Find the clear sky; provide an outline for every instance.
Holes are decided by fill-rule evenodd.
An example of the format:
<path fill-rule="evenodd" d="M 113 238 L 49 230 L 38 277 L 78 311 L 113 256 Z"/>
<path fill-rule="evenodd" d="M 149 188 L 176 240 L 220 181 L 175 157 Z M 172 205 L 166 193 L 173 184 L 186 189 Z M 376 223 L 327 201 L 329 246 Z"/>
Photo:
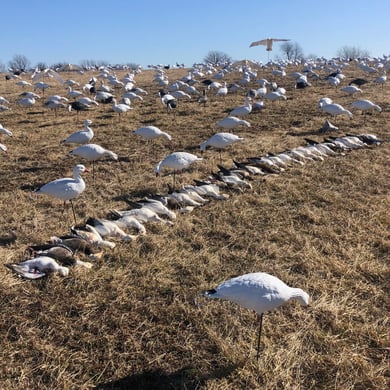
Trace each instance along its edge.
<path fill-rule="evenodd" d="M 305 55 L 313 54 L 330 58 L 335 57 L 342 46 L 353 46 L 368 51 L 371 56 L 390 55 L 390 0 L 329 0 L 323 1 L 301 0 L 102 0 L 18 0 L 1 3 L 1 25 L 0 64 L 7 65 L 14 55 L 24 55 L 34 67 L 39 61 L 50 65 L 60 62 L 80 64 L 84 60 L 105 61 L 112 64 L 138 63 L 145 67 L 150 64 L 174 64 L 178 62 L 189 66 L 202 61 L 209 51 L 220 51 L 229 55 L 234 60 L 246 59 L 267 62 L 268 54 L 263 46 L 248 48 L 251 42 L 269 37 L 278 38 L 288 38 L 300 45 Z M 278 43 L 268 58 L 282 55 Z"/>

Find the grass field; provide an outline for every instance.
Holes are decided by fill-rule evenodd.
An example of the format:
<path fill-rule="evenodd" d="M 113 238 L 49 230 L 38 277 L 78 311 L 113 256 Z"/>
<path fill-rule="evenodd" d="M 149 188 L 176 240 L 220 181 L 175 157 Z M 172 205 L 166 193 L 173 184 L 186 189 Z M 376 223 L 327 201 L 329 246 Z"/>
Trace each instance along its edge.
<path fill-rule="evenodd" d="M 322 140 L 325 135 L 318 132 L 327 118 L 340 128 L 336 134 L 373 133 L 385 141 L 382 145 L 358 150 L 292 167 L 277 175 L 266 175 L 251 181 L 252 189 L 243 191 L 223 190 L 231 196 L 225 201 L 214 200 L 188 214 L 178 215 L 173 227 L 155 223 L 146 225 L 147 234 L 130 243 L 120 242 L 94 263 L 92 269 L 71 268 L 69 276 L 64 278 L 56 274 L 34 281 L 20 279 L 3 265 L 1 274 L 1 338 L 0 389 L 8 389 L 309 389 L 386 389 L 389 385 L 389 359 L 390 149 L 389 144 L 390 90 L 371 83 L 363 86 L 363 98 L 372 100 L 382 107 L 382 112 L 332 119 L 318 109 L 317 101 L 324 95 L 347 107 L 353 99 L 321 79 L 305 90 L 295 90 L 292 77 L 274 78 L 270 69 L 259 69 L 257 77 L 275 81 L 287 89 L 287 101 L 267 102 L 264 110 L 249 114 L 250 128 L 241 127 L 233 131 L 246 140 L 222 152 L 223 166 L 232 167 L 232 161 L 279 151 L 305 144 L 304 137 Z M 43 106 L 44 97 L 29 110 L 14 104 L 23 90 L 12 81 L 0 80 L 0 95 L 9 100 L 12 110 L 0 113 L 0 124 L 14 132 L 12 138 L 1 135 L 0 142 L 8 146 L 8 154 L 0 153 L 1 180 L 0 251 L 2 264 L 26 260 L 28 245 L 46 243 L 51 236 L 67 234 L 73 222 L 71 208 L 64 211 L 61 201 L 35 194 L 34 189 L 51 180 L 71 176 L 73 164 L 82 163 L 91 168 L 90 163 L 68 155 L 73 147 L 59 144 L 67 135 L 82 128 L 84 119 L 91 119 L 95 135 L 92 141 L 117 153 L 120 161 L 105 160 L 97 162 L 95 183 L 90 175 L 84 175 L 87 189 L 74 203 L 79 224 L 91 216 L 107 218 L 111 209 L 128 209 L 127 199 L 137 200 L 148 194 L 165 193 L 173 178 L 168 174 L 155 178 L 155 165 L 170 152 L 181 150 L 200 155 L 199 144 L 217 131 L 214 125 L 234 107 L 244 103 L 246 90 L 218 98 L 210 92 L 208 105 L 204 108 L 195 101 L 180 101 L 175 115 L 168 113 L 159 100 L 153 70 L 146 70 L 136 76 L 137 85 L 148 92 L 143 101 L 134 101 L 132 110 L 120 117 L 103 103 L 87 112 L 58 111 L 57 115 Z M 257 323 L 255 314 L 229 302 L 205 300 L 201 293 L 230 277 L 250 272 L 267 272 L 310 293 L 311 303 L 307 308 L 291 302 L 264 317 L 260 360 L 255 359 Z M 219 152 L 207 149 L 202 160 L 178 176 L 179 185 L 192 184 L 193 179 L 206 179 L 219 163 Z M 172 135 L 172 143 L 162 139 L 148 143 L 130 132 L 144 125 L 154 125 Z M 364 74 L 352 62 L 344 71 L 343 87 L 354 77 L 375 78 Z M 84 85 L 94 73 L 70 73 L 61 73 L 62 79 L 73 79 Z M 66 94 L 66 89 L 51 79 L 46 79 L 52 86 L 44 95 Z M 187 69 L 171 69 L 166 71 L 171 83 L 187 74 Z M 227 82 L 237 82 L 243 75 L 237 71 L 227 75 Z M 289 67 L 286 74 L 300 69 Z M 126 73 L 117 71 L 119 79 Z"/>

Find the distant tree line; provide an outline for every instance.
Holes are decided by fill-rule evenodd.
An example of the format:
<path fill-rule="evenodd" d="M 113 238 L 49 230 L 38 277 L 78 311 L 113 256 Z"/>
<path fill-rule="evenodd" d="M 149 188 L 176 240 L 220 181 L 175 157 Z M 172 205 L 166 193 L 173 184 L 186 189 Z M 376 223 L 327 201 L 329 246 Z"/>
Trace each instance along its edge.
<path fill-rule="evenodd" d="M 282 58 L 290 61 L 301 60 L 305 58 L 302 48 L 297 42 L 287 41 L 281 44 L 279 49 L 282 54 Z M 347 60 L 359 59 L 370 56 L 367 50 L 354 46 L 344 46 L 337 51 L 337 56 Z M 232 57 L 224 52 L 216 50 L 212 50 L 207 53 L 203 60 L 204 63 L 208 63 L 215 66 L 221 66 L 226 65 L 232 62 Z M 17 53 L 8 63 L 8 70 L 12 71 L 15 73 L 25 72 L 31 69 L 31 61 L 25 56 Z M 96 69 L 105 66 L 113 65 L 107 61 L 103 60 L 91 60 L 82 60 L 79 65 L 82 69 Z M 59 62 L 49 66 L 54 69 L 60 69 L 69 64 L 65 62 Z M 49 67 L 45 62 L 38 62 L 34 68 L 41 70 L 45 69 Z M 140 65 L 130 62 L 126 64 L 119 64 L 116 66 L 122 66 L 126 65 L 129 69 L 136 69 Z M 6 66 L 0 61 L 0 72 L 6 72 Z"/>

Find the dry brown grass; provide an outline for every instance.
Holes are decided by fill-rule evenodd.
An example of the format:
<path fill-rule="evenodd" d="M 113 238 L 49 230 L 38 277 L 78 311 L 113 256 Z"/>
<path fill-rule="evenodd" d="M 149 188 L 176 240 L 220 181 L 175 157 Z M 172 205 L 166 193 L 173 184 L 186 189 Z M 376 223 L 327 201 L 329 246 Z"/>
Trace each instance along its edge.
<path fill-rule="evenodd" d="M 269 176 L 254 182 L 252 191 L 233 193 L 228 201 L 214 201 L 188 215 L 179 215 L 174 227 L 147 225 L 147 235 L 132 243 L 119 243 L 89 270 L 73 268 L 66 279 L 55 275 L 34 282 L 20 280 L 3 266 L 1 282 L 1 347 L 0 389 L 255 389 L 385 389 L 389 383 L 389 290 L 390 210 L 389 143 L 289 169 L 278 176 Z M 137 85 L 149 91 L 149 95 L 121 120 L 103 105 L 81 115 L 77 123 L 75 113 L 62 112 L 56 117 L 39 103 L 30 110 L 24 110 L 13 104 L 21 90 L 11 82 L 0 81 L 0 94 L 11 101 L 12 111 L 0 114 L 0 123 L 14 132 L 14 138 L 0 137 L 9 149 L 8 155 L 0 154 L 1 178 L 0 255 L 3 264 L 24 259 L 27 245 L 46 242 L 50 236 L 66 233 L 73 220 L 70 210 L 63 213 L 60 201 L 34 195 L 31 190 L 50 180 L 70 175 L 73 164 L 83 162 L 66 155 L 71 148 L 59 144 L 67 135 L 82 127 L 83 118 L 93 119 L 94 141 L 118 153 L 121 162 L 104 161 L 97 163 L 96 185 L 86 176 L 87 190 L 74 202 L 80 223 L 89 216 L 106 217 L 109 209 L 126 209 L 125 195 L 135 199 L 148 193 L 165 192 L 171 177 L 154 178 L 155 164 L 172 150 L 184 150 L 198 153 L 199 143 L 215 132 L 214 123 L 225 116 L 228 110 L 243 102 L 245 94 L 229 95 L 224 99 L 213 99 L 205 109 L 193 102 L 181 103 L 175 118 L 157 104 L 156 85 L 152 84 L 153 71 L 145 71 L 136 77 Z M 343 104 L 353 100 L 321 81 L 304 91 L 293 91 L 293 80 L 287 78 L 279 82 L 287 88 L 288 101 L 268 105 L 265 110 L 249 117 L 252 127 L 234 131 L 246 138 L 245 142 L 223 153 L 225 166 L 232 165 L 231 158 L 241 159 L 304 144 L 303 136 L 323 139 L 316 132 L 327 118 L 316 108 L 319 97 L 328 96 Z M 292 303 L 265 316 L 260 361 L 255 360 L 255 334 L 257 325 L 254 314 L 227 302 L 207 302 L 199 294 L 231 276 L 253 271 L 269 272 L 291 285 L 305 289 L 311 296 L 312 304 L 308 309 Z M 341 132 L 373 133 L 389 141 L 390 89 L 367 85 L 363 96 L 382 106 L 383 112 L 367 116 L 365 124 L 361 115 L 334 120 Z M 172 146 L 162 140 L 149 145 L 129 132 L 145 124 L 153 124 L 173 135 Z M 206 178 L 216 167 L 219 155 L 207 150 L 205 160 L 179 177 L 182 184 L 191 183 L 193 178 Z M 345 72 L 348 80 L 361 75 L 352 64 Z M 169 70 L 170 82 L 186 74 L 186 70 Z M 62 74 L 85 84 L 90 75 Z M 48 93 L 66 94 L 58 86 Z M 267 71 L 259 71 L 259 77 L 272 78 Z M 241 76 L 236 72 L 228 81 L 237 81 Z"/>

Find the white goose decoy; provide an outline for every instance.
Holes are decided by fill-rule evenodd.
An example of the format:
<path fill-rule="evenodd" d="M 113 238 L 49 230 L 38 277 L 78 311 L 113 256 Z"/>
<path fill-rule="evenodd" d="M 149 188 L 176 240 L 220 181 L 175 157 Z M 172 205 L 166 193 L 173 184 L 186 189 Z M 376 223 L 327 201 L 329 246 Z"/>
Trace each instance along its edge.
<path fill-rule="evenodd" d="M 155 169 L 156 176 L 160 174 L 163 168 L 173 168 L 174 172 L 183 170 L 187 168 L 194 163 L 203 159 L 193 154 L 185 152 L 174 152 L 166 157 L 158 163 Z"/>
<path fill-rule="evenodd" d="M 334 101 L 330 98 L 326 97 L 322 98 L 321 98 L 318 103 L 318 108 L 322 109 L 323 106 L 328 104 L 332 104 L 333 102 Z"/>
<path fill-rule="evenodd" d="M 225 82 L 224 82 L 222 87 L 218 88 L 218 90 L 216 92 L 216 96 L 220 96 L 225 97 L 228 93 L 227 83 Z"/>
<path fill-rule="evenodd" d="M 117 101 L 114 97 L 112 100 L 113 103 L 112 108 L 112 109 L 115 113 L 116 111 L 121 117 L 121 114 L 125 113 L 130 110 L 132 109 L 132 107 L 126 104 L 122 103 L 117 103 Z"/>
<path fill-rule="evenodd" d="M 340 91 L 347 93 L 349 95 L 354 95 L 356 93 L 362 93 L 363 91 L 359 88 L 355 86 L 351 85 L 349 85 L 340 89 Z"/>
<path fill-rule="evenodd" d="M 385 71 L 381 76 L 375 78 L 374 83 L 379 84 L 380 84 L 382 89 L 383 89 L 383 87 L 387 80 L 387 76 Z"/>
<path fill-rule="evenodd" d="M 381 112 L 382 110 L 382 108 L 378 105 L 369 100 L 357 100 L 353 102 L 352 101 L 351 106 L 354 108 L 362 111 L 362 112 L 375 110 Z"/>
<path fill-rule="evenodd" d="M 46 256 L 37 256 L 39 257 L 32 258 L 19 263 L 5 264 L 8 268 L 20 275 L 28 279 L 36 279 L 40 278 L 44 276 L 48 273 L 55 272 L 62 276 L 67 276 L 69 273 L 69 268 L 59 265 L 53 258 Z"/>
<path fill-rule="evenodd" d="M 246 116 L 250 114 L 252 110 L 251 99 L 250 97 L 246 97 L 245 104 L 237 107 L 230 111 L 229 116 L 234 116 L 241 117 Z"/>
<path fill-rule="evenodd" d="M 259 355 L 262 326 L 263 313 L 274 309 L 284 304 L 292 299 L 297 299 L 303 305 L 309 305 L 309 296 L 306 292 L 299 288 L 292 288 L 276 277 L 266 273 L 259 272 L 257 273 L 251 273 L 243 275 L 227 280 L 214 289 L 206 291 L 205 296 L 208 298 L 218 298 L 228 300 L 248 309 L 253 310 L 257 313 L 259 320 L 259 329 L 257 345 L 257 360 Z"/>
<path fill-rule="evenodd" d="M 220 132 L 222 133 L 217 133 L 213 135 L 208 139 L 200 144 L 200 149 L 202 153 L 205 152 L 207 147 L 211 147 L 215 148 L 219 150 L 220 157 L 220 161 L 222 161 L 222 154 L 221 156 L 222 149 L 224 149 L 230 145 L 237 142 L 242 141 L 245 139 L 234 134 L 230 133 Z"/>
<path fill-rule="evenodd" d="M 216 127 L 218 128 L 222 127 L 222 128 L 230 130 L 235 128 L 238 126 L 242 125 L 247 127 L 251 127 L 251 125 L 248 121 L 232 116 L 228 116 L 217 122 Z"/>
<path fill-rule="evenodd" d="M 283 100 L 287 100 L 287 97 L 280 91 L 271 91 L 267 93 L 263 96 L 264 99 L 274 101 Z"/>
<path fill-rule="evenodd" d="M 10 137 L 14 136 L 13 135 L 12 131 L 8 130 L 9 129 L 4 128 L 2 124 L 0 124 L 0 134 L 4 134 Z"/>
<path fill-rule="evenodd" d="M 349 111 L 343 107 L 339 104 L 335 103 L 332 103 L 328 104 L 323 104 L 321 108 L 323 111 L 331 115 L 331 116 L 346 115 L 350 118 L 352 118 L 353 114 Z"/>
<path fill-rule="evenodd" d="M 24 97 L 17 101 L 16 102 L 17 104 L 22 106 L 25 107 L 29 108 L 33 106 L 36 102 L 35 98 L 33 97 Z"/>
<path fill-rule="evenodd" d="M 70 96 L 72 98 L 78 98 L 82 96 L 84 94 L 81 91 L 73 90 L 71 86 L 68 87 L 68 93 L 67 91 L 68 96 Z"/>
<path fill-rule="evenodd" d="M 78 156 L 87 160 L 88 161 L 92 162 L 93 180 L 95 175 L 95 168 L 94 170 L 95 161 L 108 157 L 113 160 L 118 161 L 118 155 L 115 153 L 96 144 L 86 144 L 78 147 L 69 152 L 70 155 Z"/>
<path fill-rule="evenodd" d="M 84 122 L 84 128 L 81 130 L 73 133 L 67 137 L 67 138 L 62 141 L 63 144 L 73 144 L 71 143 L 80 144 L 85 144 L 89 142 L 90 142 L 94 135 L 94 133 L 91 127 L 92 121 L 88 119 L 87 118 Z"/>
<path fill-rule="evenodd" d="M 44 185 L 40 188 L 35 191 L 39 194 L 44 194 L 64 201 L 64 205 L 66 201 L 70 201 L 72 208 L 74 219 L 76 225 L 76 217 L 74 209 L 72 200 L 80 195 L 84 191 L 86 186 L 84 181 L 81 176 L 81 173 L 88 172 L 90 171 L 82 164 L 79 164 L 73 167 L 73 178 L 63 178 L 52 181 Z"/>
<path fill-rule="evenodd" d="M 154 126 L 147 126 L 136 129 L 132 133 L 132 134 L 141 136 L 142 137 L 147 140 L 152 140 L 161 137 L 165 138 L 170 141 L 171 141 L 172 137 L 168 133 L 161 131 L 158 127 Z"/>

